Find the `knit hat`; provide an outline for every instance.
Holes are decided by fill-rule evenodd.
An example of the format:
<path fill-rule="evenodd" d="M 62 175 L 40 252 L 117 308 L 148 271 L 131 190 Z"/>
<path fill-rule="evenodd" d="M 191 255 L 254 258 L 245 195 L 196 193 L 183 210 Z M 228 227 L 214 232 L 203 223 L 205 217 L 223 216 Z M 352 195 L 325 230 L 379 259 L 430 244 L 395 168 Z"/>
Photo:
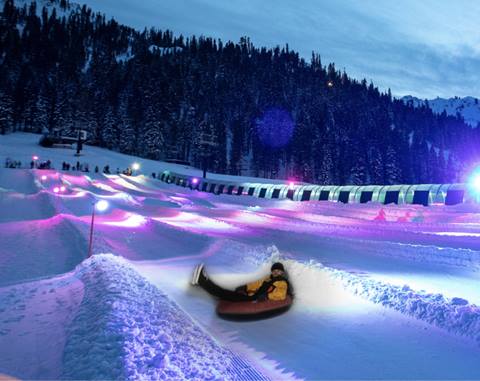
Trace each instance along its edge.
<path fill-rule="evenodd" d="M 271 271 L 276 270 L 280 270 L 284 272 L 285 272 L 285 270 L 283 264 L 279 262 L 274 263 L 271 267 Z"/>

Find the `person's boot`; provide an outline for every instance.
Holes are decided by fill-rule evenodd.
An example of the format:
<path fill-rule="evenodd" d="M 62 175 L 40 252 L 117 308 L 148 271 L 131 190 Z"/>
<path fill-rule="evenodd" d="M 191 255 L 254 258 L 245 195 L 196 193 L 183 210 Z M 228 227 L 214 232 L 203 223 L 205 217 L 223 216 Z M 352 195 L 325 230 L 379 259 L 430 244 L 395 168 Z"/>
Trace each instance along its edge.
<path fill-rule="evenodd" d="M 208 277 L 206 273 L 205 269 L 202 265 L 202 268 L 201 268 L 197 283 L 198 284 L 202 286 L 204 286 L 208 279 Z"/>
<path fill-rule="evenodd" d="M 194 270 L 191 282 L 192 285 L 198 285 L 200 276 L 204 273 L 203 272 L 204 264 L 203 263 L 199 265 L 194 269 Z"/>

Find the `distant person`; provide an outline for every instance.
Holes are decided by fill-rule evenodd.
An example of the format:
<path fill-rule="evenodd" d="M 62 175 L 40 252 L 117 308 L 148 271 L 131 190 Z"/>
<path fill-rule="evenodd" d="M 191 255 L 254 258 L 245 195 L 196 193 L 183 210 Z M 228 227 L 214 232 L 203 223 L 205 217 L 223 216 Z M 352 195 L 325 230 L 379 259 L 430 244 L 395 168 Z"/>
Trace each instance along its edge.
<path fill-rule="evenodd" d="M 109 165 L 106 165 L 103 170 L 103 173 L 107 174 L 111 174 L 110 173 Z"/>
<path fill-rule="evenodd" d="M 386 214 L 383 208 L 381 208 L 376 216 L 375 215 L 374 221 L 386 221 Z"/>
<path fill-rule="evenodd" d="M 35 161 L 34 163 L 33 159 L 30 163 L 30 169 L 33 169 L 35 165 Z"/>
<path fill-rule="evenodd" d="M 99 172 L 99 167 L 97 166 L 99 165 L 95 166 L 95 171 L 94 169 L 95 173 L 97 173 Z"/>
<path fill-rule="evenodd" d="M 271 267 L 271 274 L 264 278 L 254 282 L 238 287 L 234 291 L 222 288 L 209 279 L 204 269 L 203 263 L 195 268 L 192 280 L 192 285 L 198 285 L 212 295 L 217 297 L 222 300 L 235 302 L 272 300 L 277 301 L 285 300 L 287 296 L 292 294 L 290 285 L 282 263 L 276 262 Z"/>
<path fill-rule="evenodd" d="M 410 212 L 408 210 L 405 215 L 406 216 L 402 216 L 397 219 L 397 222 L 401 222 L 402 223 L 406 222 L 410 222 L 411 216 Z"/>

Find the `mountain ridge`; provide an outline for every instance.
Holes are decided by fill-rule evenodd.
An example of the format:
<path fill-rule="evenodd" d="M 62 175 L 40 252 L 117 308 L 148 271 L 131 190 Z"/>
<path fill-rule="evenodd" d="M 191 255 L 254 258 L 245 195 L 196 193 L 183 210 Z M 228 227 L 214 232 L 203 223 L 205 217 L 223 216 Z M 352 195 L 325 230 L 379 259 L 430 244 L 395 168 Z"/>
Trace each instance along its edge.
<path fill-rule="evenodd" d="M 472 127 L 476 128 L 480 120 L 480 106 L 478 98 L 470 96 L 461 98 L 461 97 L 442 98 L 438 97 L 433 99 L 421 99 L 410 95 L 400 98 L 406 104 L 410 103 L 417 108 L 426 105 L 428 102 L 428 106 L 434 113 L 441 114 L 444 110 L 447 115 L 454 116 L 458 114 L 463 118 L 464 122 Z"/>

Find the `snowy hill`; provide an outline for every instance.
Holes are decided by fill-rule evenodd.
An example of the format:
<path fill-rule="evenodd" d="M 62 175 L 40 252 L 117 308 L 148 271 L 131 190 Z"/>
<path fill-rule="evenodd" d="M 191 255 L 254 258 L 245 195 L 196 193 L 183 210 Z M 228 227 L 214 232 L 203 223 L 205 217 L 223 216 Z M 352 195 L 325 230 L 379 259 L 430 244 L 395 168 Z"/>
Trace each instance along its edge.
<path fill-rule="evenodd" d="M 100 171 L 108 164 L 112 173 L 116 173 L 117 170 L 122 171 L 128 167 L 132 167 L 132 163 L 139 163 L 140 169 L 135 173 L 149 176 L 153 173 L 157 174 L 167 170 L 199 177 L 202 177 L 203 173 L 200 169 L 194 167 L 141 158 L 134 156 L 124 154 L 110 150 L 88 145 L 84 145 L 81 156 L 75 156 L 75 150 L 71 148 L 48 148 L 38 145 L 41 134 L 25 133 L 20 132 L 7 135 L 0 135 L 0 165 L 3 167 L 7 158 L 13 161 L 21 161 L 21 168 L 29 168 L 29 165 L 34 155 L 38 157 L 39 162 L 50 160 L 54 169 L 61 169 L 63 161 L 71 164 L 72 171 L 77 161 L 83 165 L 88 164 L 90 172 L 93 172 L 95 167 L 98 166 Z M 218 174 L 213 174 L 207 171 L 207 178 L 228 181 L 228 180 L 249 182 L 256 183 L 279 183 L 284 184 L 286 181 L 244 176 L 241 177 Z"/>
<path fill-rule="evenodd" d="M 463 117 L 466 123 L 473 127 L 477 127 L 477 125 L 480 121 L 480 105 L 478 99 L 473 97 L 465 97 L 463 98 L 455 97 L 447 99 L 437 97 L 436 99 L 424 100 L 411 96 L 405 96 L 401 98 L 405 103 L 412 102 L 415 107 L 418 107 L 425 104 L 427 100 L 429 106 L 434 112 L 439 114 L 446 110 L 447 115 L 455 116 L 459 114 Z"/>
<path fill-rule="evenodd" d="M 37 148 L 35 134 L 0 135 L 0 157 L 27 162 L 33 152 L 43 159 L 50 158 L 57 169 L 51 170 L 0 168 L 0 373 L 24 379 L 82 379 L 269 380 L 328 379 L 478 379 L 480 375 L 478 338 L 480 334 L 478 272 L 480 268 L 479 209 L 468 205 L 428 207 L 418 205 L 386 206 L 375 204 L 342 205 L 328 202 L 296 202 L 204 193 L 162 182 L 147 176 L 107 175 L 58 170 L 60 162 L 74 160 L 73 150 Z M 209 276 L 221 285 L 231 288 L 266 275 L 273 261 L 283 260 L 295 290 L 295 304 L 288 313 L 266 320 L 243 323 L 221 320 L 215 313 L 216 302 L 205 291 L 188 283 L 194 265 L 204 261 Z M 95 147 L 87 147 L 81 160 L 117 168 L 138 160 L 147 173 L 173 165 L 144 160 Z M 95 216 L 92 258 L 87 258 L 93 200 L 108 200 L 111 207 Z M 62 194 L 52 190 L 61 184 L 66 188 Z M 376 218 L 382 212 L 384 221 Z"/>

